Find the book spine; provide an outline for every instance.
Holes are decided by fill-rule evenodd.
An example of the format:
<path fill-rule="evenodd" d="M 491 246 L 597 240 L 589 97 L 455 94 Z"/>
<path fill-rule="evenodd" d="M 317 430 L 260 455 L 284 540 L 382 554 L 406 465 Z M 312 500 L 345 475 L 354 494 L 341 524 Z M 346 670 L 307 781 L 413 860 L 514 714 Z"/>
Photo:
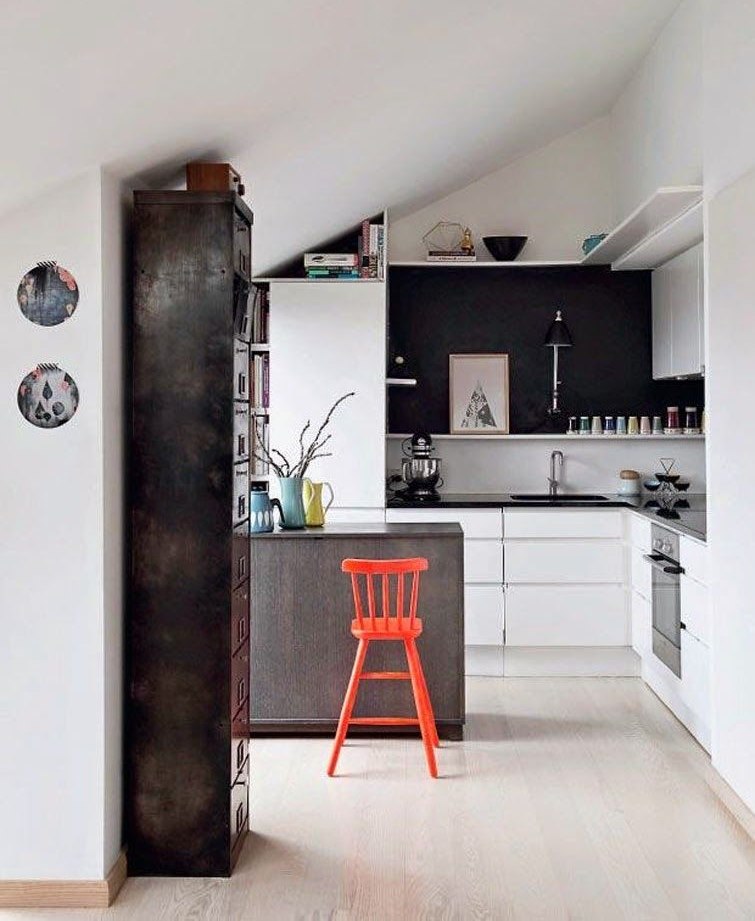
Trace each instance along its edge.
<path fill-rule="evenodd" d="M 262 360 L 262 404 L 265 408 L 269 408 L 269 356 L 266 355 L 261 356 Z"/>
<path fill-rule="evenodd" d="M 305 268 L 313 266 L 340 266 L 349 267 L 358 266 L 358 255 L 352 253 L 338 254 L 316 253 L 309 253 L 304 255 L 304 262 Z"/>
<path fill-rule="evenodd" d="M 384 243 L 385 235 L 384 233 L 385 229 L 384 225 L 378 225 L 378 259 L 377 263 L 378 277 L 381 280 L 385 278 L 385 250 Z"/>
<path fill-rule="evenodd" d="M 370 224 L 367 219 L 362 222 L 361 245 L 361 255 L 360 276 L 363 278 L 369 278 L 369 264 Z"/>

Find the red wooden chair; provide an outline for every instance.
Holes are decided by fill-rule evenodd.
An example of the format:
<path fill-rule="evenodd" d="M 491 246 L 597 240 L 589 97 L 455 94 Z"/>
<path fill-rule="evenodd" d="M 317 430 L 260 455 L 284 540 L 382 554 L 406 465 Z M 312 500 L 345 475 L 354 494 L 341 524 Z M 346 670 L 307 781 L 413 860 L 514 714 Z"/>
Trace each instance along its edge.
<path fill-rule="evenodd" d="M 424 557 L 398 560 L 369 560 L 347 559 L 342 562 L 342 571 L 350 573 L 356 614 L 351 625 L 351 632 L 359 641 L 353 668 L 342 707 L 333 749 L 327 771 L 330 776 L 334 774 L 341 749 L 350 725 L 382 726 L 418 725 L 422 736 L 428 767 L 432 777 L 438 777 L 434 748 L 439 746 L 436 724 L 416 642 L 423 629 L 422 621 L 416 616 L 418 600 L 420 572 L 428 570 L 428 561 Z M 361 680 L 411 680 L 417 717 L 351 717 Z M 393 672 L 364 672 L 363 667 L 369 644 L 373 641 L 403 641 L 409 670 Z M 407 612 L 405 607 L 406 593 L 405 579 L 411 575 Z M 377 610 L 375 580 L 379 583 L 381 607 Z M 391 576 L 395 576 L 395 592 L 392 605 L 391 588 Z M 365 612 L 360 577 L 364 577 L 363 581 L 367 607 Z"/>

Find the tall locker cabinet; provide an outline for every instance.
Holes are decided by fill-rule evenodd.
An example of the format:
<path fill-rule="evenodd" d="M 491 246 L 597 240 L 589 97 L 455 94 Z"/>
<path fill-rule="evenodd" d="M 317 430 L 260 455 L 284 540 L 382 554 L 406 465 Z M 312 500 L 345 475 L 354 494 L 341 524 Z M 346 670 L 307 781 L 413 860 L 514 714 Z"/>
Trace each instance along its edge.
<path fill-rule="evenodd" d="M 248 828 L 249 626 L 249 332 L 247 300 L 251 271 L 251 210 L 234 192 L 135 192 L 133 316 L 133 408 L 130 456 L 132 552 L 128 644 L 126 806 L 129 873 L 133 875 L 229 876 Z"/>

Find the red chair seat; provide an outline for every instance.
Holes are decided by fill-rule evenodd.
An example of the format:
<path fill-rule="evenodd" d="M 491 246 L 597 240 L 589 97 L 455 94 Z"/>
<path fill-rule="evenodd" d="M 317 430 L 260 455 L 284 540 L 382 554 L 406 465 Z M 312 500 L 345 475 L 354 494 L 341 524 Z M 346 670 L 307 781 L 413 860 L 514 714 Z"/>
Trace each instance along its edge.
<path fill-rule="evenodd" d="M 383 640 L 393 640 L 407 638 L 416 638 L 421 635 L 423 627 L 421 619 L 415 618 L 411 626 L 408 618 L 402 618 L 402 624 L 399 628 L 399 617 L 389 617 L 386 624 L 386 618 L 376 618 L 376 624 L 374 629 L 369 626 L 369 621 L 363 619 L 361 628 L 358 618 L 353 619 L 351 625 L 351 631 L 354 637 L 358 639 Z"/>

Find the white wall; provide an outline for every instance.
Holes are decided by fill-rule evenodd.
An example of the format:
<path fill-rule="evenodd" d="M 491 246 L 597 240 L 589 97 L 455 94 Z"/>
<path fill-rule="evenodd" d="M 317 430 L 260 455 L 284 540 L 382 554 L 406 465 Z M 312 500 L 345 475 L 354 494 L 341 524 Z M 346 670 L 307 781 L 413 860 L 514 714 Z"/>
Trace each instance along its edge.
<path fill-rule="evenodd" d="M 483 235 L 528 235 L 529 239 L 520 259 L 581 259 L 581 242 L 587 235 L 610 230 L 614 222 L 609 119 L 602 117 L 513 162 L 467 186 L 391 224 L 390 258 L 396 260 L 424 259 L 426 252 L 421 237 L 439 220 L 457 221 L 472 228 L 479 260 L 493 260 L 481 240 Z"/>
<path fill-rule="evenodd" d="M 636 469 L 645 476 L 661 469 L 658 462 L 661 456 L 674 456 L 677 461 L 677 468 L 691 483 L 691 492 L 705 492 L 705 449 L 703 441 L 683 440 L 672 442 L 665 440 L 613 440 L 609 437 L 599 440 L 582 440 L 577 435 L 558 439 L 442 439 L 435 442 L 435 454 L 443 460 L 443 492 L 546 492 L 551 450 L 563 450 L 565 458 L 562 474 L 564 489 L 572 491 L 617 492 L 620 470 L 625 468 Z M 400 440 L 388 439 L 387 466 L 390 472 L 400 469 Z"/>
<path fill-rule="evenodd" d="M 659 187 L 669 185 L 700 184 L 703 172 L 702 98 L 702 0 L 685 0 L 659 35 L 655 44 L 613 107 L 611 115 L 617 218 L 622 220 Z"/>
<path fill-rule="evenodd" d="M 122 674 L 118 648 L 111 640 L 121 627 L 118 591 L 105 583 L 116 577 L 114 561 L 121 533 L 105 533 L 105 437 L 103 418 L 110 405 L 107 386 L 113 368 L 103 368 L 103 317 L 108 315 L 113 294 L 110 281 L 103 292 L 102 254 L 111 250 L 111 237 L 103 234 L 101 175 L 95 170 L 34 200 L 0 221 L 0 286 L 6 295 L 0 339 L 0 426 L 4 434 L 0 505 L 3 510 L 3 552 L 0 556 L 0 614 L 4 633 L 0 651 L 0 728 L 3 736 L 0 772 L 0 878 L 98 879 L 108 871 L 120 839 L 119 807 L 114 806 L 117 779 L 106 772 L 118 770 L 119 727 L 110 727 L 105 707 L 118 707 L 116 688 Z M 14 302 L 17 284 L 25 271 L 44 259 L 54 259 L 74 273 L 81 293 L 75 314 L 60 326 L 44 328 L 27 321 Z M 73 376 L 81 392 L 77 415 L 59 429 L 41 430 L 23 420 L 15 402 L 19 382 L 38 362 L 57 362 Z M 107 474 L 108 501 L 119 479 Z M 104 562 L 103 545 L 110 548 L 110 559 Z M 107 527 L 119 527 L 111 514 Z M 106 819 L 106 787 L 110 804 Z"/>

